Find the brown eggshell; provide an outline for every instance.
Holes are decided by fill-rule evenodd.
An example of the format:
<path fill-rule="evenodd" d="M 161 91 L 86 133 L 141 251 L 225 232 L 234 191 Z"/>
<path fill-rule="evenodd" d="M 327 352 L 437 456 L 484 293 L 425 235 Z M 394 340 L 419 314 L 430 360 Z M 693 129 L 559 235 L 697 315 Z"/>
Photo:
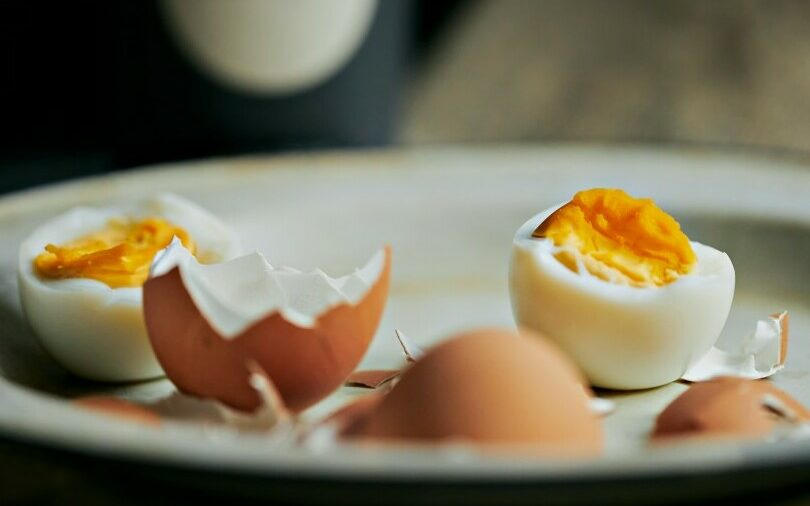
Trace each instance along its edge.
<path fill-rule="evenodd" d="M 102 413 L 111 416 L 116 417 L 143 424 L 156 426 L 160 424 L 160 416 L 152 410 L 134 403 L 116 397 L 96 396 L 92 396 L 74 400 L 73 404 L 82 408 Z"/>
<path fill-rule="evenodd" d="M 361 438 L 379 440 L 407 440 L 413 442 L 465 441 L 473 443 L 490 443 L 531 447 L 548 454 L 582 455 L 599 453 L 603 445 L 603 434 L 600 419 L 589 409 L 587 393 L 582 389 L 582 376 L 570 360 L 550 342 L 538 335 L 519 335 L 512 331 L 491 329 L 465 333 L 434 347 L 405 371 L 392 389 L 351 432 Z"/>
<path fill-rule="evenodd" d="M 213 398 L 237 410 L 254 411 L 261 405 L 261 398 L 249 382 L 250 371 L 247 364 L 252 361 L 263 370 L 275 386 L 289 410 L 298 412 L 316 403 L 341 385 L 357 365 L 365 353 L 381 319 L 388 292 L 391 264 L 391 249 L 386 246 L 384 267 L 379 277 L 362 300 L 355 305 L 342 304 L 323 312 L 312 329 L 299 327 L 285 320 L 280 313 L 271 313 L 234 338 L 226 340 L 214 330 L 192 301 L 176 268 L 163 275 L 148 280 L 143 287 L 143 302 L 147 331 L 157 358 L 170 380 L 184 393 L 203 398 Z"/>
<path fill-rule="evenodd" d="M 720 377 L 707 381 L 694 384 L 664 409 L 657 419 L 652 436 L 655 439 L 689 436 L 711 436 L 749 438 L 761 437 L 771 432 L 775 427 L 780 417 L 763 403 L 769 395 L 775 398 L 802 420 L 810 420 L 810 412 L 794 399 L 765 380 L 752 380 L 735 377 Z"/>
<path fill-rule="evenodd" d="M 376 389 L 388 383 L 400 375 L 401 369 L 382 369 L 380 370 L 366 370 L 356 371 L 349 376 L 345 383 L 346 386 Z"/>

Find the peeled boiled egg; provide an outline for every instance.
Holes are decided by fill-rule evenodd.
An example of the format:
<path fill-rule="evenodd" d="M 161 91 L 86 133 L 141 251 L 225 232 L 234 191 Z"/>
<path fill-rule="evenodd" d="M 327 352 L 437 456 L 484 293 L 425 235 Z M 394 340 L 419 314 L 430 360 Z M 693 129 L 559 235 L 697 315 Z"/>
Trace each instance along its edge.
<path fill-rule="evenodd" d="M 19 251 L 18 277 L 22 306 L 29 322 L 47 352 L 73 373 L 89 379 L 107 381 L 124 381 L 144 379 L 163 375 L 152 350 L 146 332 L 142 311 L 142 284 L 146 280 L 154 254 L 177 236 L 192 248 L 201 261 L 214 262 L 230 258 L 238 253 L 238 242 L 234 234 L 214 216 L 191 202 L 169 193 L 137 203 L 103 208 L 80 207 L 63 214 L 40 226 L 22 244 Z"/>
<path fill-rule="evenodd" d="M 321 271 L 303 272 L 288 267 L 274 268 L 259 252 L 214 265 L 202 265 L 177 238 L 153 263 L 151 276 L 144 286 L 144 311 L 150 342 L 169 379 L 183 392 L 200 398 L 213 399 L 242 412 L 254 412 L 263 407 L 262 399 L 249 378 L 258 372 L 267 377 L 289 410 L 298 412 L 322 399 L 341 385 L 352 372 L 365 353 L 381 319 L 388 291 L 391 260 L 390 247 L 379 250 L 365 266 L 346 276 L 333 279 Z"/>
<path fill-rule="evenodd" d="M 781 390 L 766 381 L 731 377 L 719 377 L 708 381 L 694 384 L 664 409 L 657 419 L 652 438 L 657 439 L 690 436 L 702 436 L 751 438 L 762 437 L 772 432 L 780 421 L 795 423 L 810 421 L 810 412 L 797 401 Z"/>
<path fill-rule="evenodd" d="M 549 341 L 530 332 L 517 333 L 507 330 L 489 329 L 469 332 L 454 337 L 430 349 L 406 370 L 388 394 L 367 397 L 336 414 L 335 419 L 343 419 L 343 433 L 349 437 L 380 441 L 407 441 L 413 443 L 467 443 L 493 445 L 556 455 L 592 455 L 600 452 L 604 443 L 600 418 L 590 409 L 587 391 L 583 386 L 584 379 L 570 359 Z"/>
<path fill-rule="evenodd" d="M 728 255 L 711 247 L 689 240 L 676 221 L 648 199 L 637 199 L 620 190 L 594 189 L 577 193 L 570 202 L 546 210 L 527 221 L 515 234 L 510 269 L 510 288 L 513 311 L 518 324 L 546 334 L 572 357 L 594 386 L 618 389 L 638 389 L 658 386 L 678 379 L 709 350 L 718 338 L 729 313 L 735 286 L 735 273 Z"/>

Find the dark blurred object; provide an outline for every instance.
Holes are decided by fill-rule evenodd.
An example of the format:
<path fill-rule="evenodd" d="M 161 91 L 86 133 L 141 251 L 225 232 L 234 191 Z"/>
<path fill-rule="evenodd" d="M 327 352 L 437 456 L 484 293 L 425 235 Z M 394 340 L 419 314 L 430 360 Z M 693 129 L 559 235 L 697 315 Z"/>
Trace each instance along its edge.
<path fill-rule="evenodd" d="M 399 98 L 405 75 L 411 23 L 411 1 L 356 0 L 357 22 L 361 42 L 335 70 L 316 82 L 278 89 L 236 86 L 212 73 L 182 42 L 177 13 L 201 25 L 198 36 L 205 43 L 212 42 L 211 27 L 200 21 L 199 9 L 207 7 L 214 22 L 214 37 L 223 34 L 215 30 L 231 21 L 230 39 L 214 40 L 227 50 L 240 41 L 239 22 L 232 2 L 196 4 L 183 0 L 118 1 L 81 0 L 68 2 L 16 0 L 0 4 L 0 50 L 4 71 L 0 86 L 0 105 L 6 127 L 0 141 L 0 162 L 25 180 L 18 167 L 40 167 L 63 155 L 67 160 L 53 164 L 53 178 L 150 162 L 252 151 L 307 147 L 380 145 L 390 141 L 396 124 Z M 303 23 L 301 13 L 319 13 L 313 1 L 282 3 L 275 1 L 276 11 L 291 10 L 289 23 Z M 258 48 L 243 44 L 247 51 L 274 53 L 277 60 L 294 61 L 295 55 L 283 54 L 288 48 Z M 69 168 L 72 156 L 78 153 L 91 164 Z M 269 6 L 247 1 L 245 9 Z M 363 24 L 362 15 L 371 11 L 371 22 Z"/>
<path fill-rule="evenodd" d="M 0 141 L 0 191 L 49 180 L 158 161 L 253 151 L 403 143 L 585 141 L 688 143 L 751 146 L 810 153 L 810 103 L 804 93 L 810 88 L 810 33 L 804 23 L 810 16 L 810 3 L 799 0 L 680 0 L 432 0 L 377 0 L 372 23 L 359 48 L 339 71 L 317 86 L 285 94 L 257 94 L 227 85 L 190 57 L 165 18 L 167 2 L 211 2 L 217 0 L 76 0 L 71 2 L 14 0 L 0 4 L 0 51 L 4 72 L 0 85 L 0 102 L 6 127 Z M 400 121 L 398 104 L 407 83 L 407 101 Z M 418 65 L 409 71 L 410 49 L 414 47 Z"/>
<path fill-rule="evenodd" d="M 415 31 L 415 42 L 416 56 L 421 60 L 426 58 L 437 43 L 437 40 L 447 27 L 452 25 L 454 21 L 465 14 L 467 9 L 478 0 L 420 0 L 414 3 Z"/>

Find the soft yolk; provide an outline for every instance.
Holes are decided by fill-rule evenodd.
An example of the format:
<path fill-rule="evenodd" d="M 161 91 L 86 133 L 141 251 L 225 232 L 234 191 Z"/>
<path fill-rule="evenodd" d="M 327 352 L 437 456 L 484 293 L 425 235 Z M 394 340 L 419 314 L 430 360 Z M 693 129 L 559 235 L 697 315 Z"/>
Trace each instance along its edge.
<path fill-rule="evenodd" d="M 46 251 L 37 256 L 34 261 L 35 270 L 43 277 L 55 279 L 78 278 L 89 278 L 103 282 L 113 288 L 141 286 L 147 279 L 151 262 L 156 252 L 168 246 L 176 235 L 188 250 L 194 254 L 196 247 L 186 231 L 160 218 L 153 217 L 137 221 L 110 221 L 105 229 L 101 230 L 60 246 L 49 244 L 45 247 Z"/>
<path fill-rule="evenodd" d="M 553 213 L 534 231 L 533 236 L 548 238 L 560 249 L 554 256 L 572 271 L 579 272 L 580 264 L 593 275 L 608 281 L 636 286 L 663 286 L 690 272 L 697 260 L 688 238 L 682 231 L 676 220 L 656 206 L 652 199 L 635 199 L 620 189 L 592 189 L 577 193 L 570 202 Z"/>

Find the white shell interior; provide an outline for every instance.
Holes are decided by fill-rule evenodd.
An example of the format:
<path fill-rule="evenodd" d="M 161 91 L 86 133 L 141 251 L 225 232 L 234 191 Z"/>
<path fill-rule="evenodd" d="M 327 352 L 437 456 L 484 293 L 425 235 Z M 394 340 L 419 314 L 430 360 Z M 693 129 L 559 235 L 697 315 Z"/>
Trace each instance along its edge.
<path fill-rule="evenodd" d="M 753 331 L 748 334 L 740 336 L 739 340 L 728 343 L 721 347 L 715 346 L 685 373 L 682 378 L 688 381 L 705 381 L 718 376 L 736 376 L 751 379 L 767 378 L 785 367 L 780 361 L 782 342 L 782 327 L 778 318 L 773 317 L 762 320 L 758 320 Z"/>
<path fill-rule="evenodd" d="M 197 307 L 212 327 L 224 338 L 234 338 L 263 317 L 276 312 L 291 323 L 304 328 L 314 327 L 320 314 L 342 303 L 358 304 L 369 291 L 381 274 L 385 261 L 385 251 L 380 249 L 365 266 L 344 277 L 332 278 L 319 269 L 306 273 L 289 267 L 274 268 L 259 251 L 226 262 L 208 265 L 200 264 L 176 237 L 168 247 L 156 255 L 151 268 L 150 276 L 160 276 L 178 267 L 185 287 Z"/>

